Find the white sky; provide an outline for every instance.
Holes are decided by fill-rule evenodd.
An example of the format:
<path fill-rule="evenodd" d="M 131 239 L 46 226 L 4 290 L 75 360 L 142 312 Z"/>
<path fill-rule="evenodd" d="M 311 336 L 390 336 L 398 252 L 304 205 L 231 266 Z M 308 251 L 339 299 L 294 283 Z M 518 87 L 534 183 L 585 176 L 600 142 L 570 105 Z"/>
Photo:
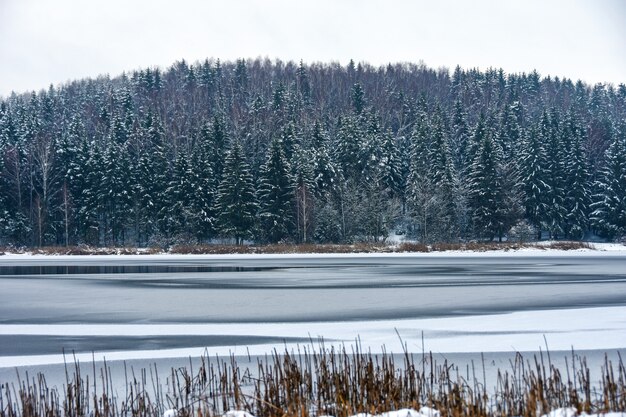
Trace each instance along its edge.
<path fill-rule="evenodd" d="M 626 0 L 273 0 L 0 0 L 0 95 L 42 88 L 72 79 L 108 73 L 113 76 L 127 70 L 158 65 L 166 68 L 181 57 L 191 62 L 209 57 L 229 59 L 264 57 L 307 62 L 320 61 L 367 61 L 376 65 L 390 62 L 423 61 L 431 67 L 502 67 L 507 73 L 536 70 L 542 75 L 565 76 L 590 82 L 626 83 Z"/>

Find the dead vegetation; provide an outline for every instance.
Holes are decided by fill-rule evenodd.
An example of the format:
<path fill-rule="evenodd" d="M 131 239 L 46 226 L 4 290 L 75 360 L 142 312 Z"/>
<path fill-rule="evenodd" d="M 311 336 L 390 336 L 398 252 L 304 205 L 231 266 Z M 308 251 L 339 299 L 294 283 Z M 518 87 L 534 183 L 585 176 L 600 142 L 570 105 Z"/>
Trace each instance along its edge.
<path fill-rule="evenodd" d="M 366 242 L 351 244 L 277 244 L 263 245 L 191 244 L 187 245 L 181 244 L 172 246 L 166 249 L 155 247 L 144 248 L 128 247 L 94 247 L 83 245 L 65 247 L 59 246 L 32 248 L 0 248 L 0 256 L 9 253 L 29 253 L 39 255 L 127 255 L 176 254 L 194 254 L 198 255 L 213 254 L 217 255 L 234 254 L 322 254 L 379 253 L 417 253 L 459 251 L 485 252 L 490 251 L 514 251 L 524 249 L 553 250 L 595 250 L 594 246 L 588 242 L 572 241 L 530 242 L 488 242 L 445 243 L 435 243 L 428 245 L 416 242 L 404 242 L 397 245 L 391 245 L 383 242 L 371 243 Z"/>
<path fill-rule="evenodd" d="M 561 407 L 573 407 L 580 412 L 626 411 L 626 372 L 621 356 L 616 364 L 605 358 L 598 381 L 592 381 L 585 358 L 572 353 L 563 370 L 553 366 L 548 353 L 526 358 L 519 354 L 510 363 L 510 369 L 498 370 L 494 386 L 487 386 L 482 363 L 460 369 L 450 362 L 437 363 L 432 354 L 394 356 L 390 354 L 375 355 L 363 352 L 358 348 L 326 349 L 322 346 L 318 349 L 298 348 L 297 352 L 274 353 L 259 360 L 255 369 L 239 367 L 234 357 L 226 359 L 203 357 L 196 373 L 187 368 L 171 369 L 164 379 L 155 367 L 138 372 L 129 369 L 122 393 L 115 389 L 106 362 L 97 375 L 95 365 L 92 377 L 81 375 L 78 365 L 66 371 L 66 384 L 61 388 L 48 386 L 44 374 L 22 380 L 16 385 L 6 383 L 0 384 L 0 417 L 28 417 L 95 416 L 99 417 L 162 416 L 165 410 L 175 409 L 180 417 L 199 417 L 220 415 L 230 409 L 246 410 L 259 417 L 267 417 L 332 415 L 338 417 L 346 417 L 360 412 L 374 414 L 404 408 L 432 407 L 451 417 L 470 416 L 486 417 L 513 416 L 533 417 Z"/>

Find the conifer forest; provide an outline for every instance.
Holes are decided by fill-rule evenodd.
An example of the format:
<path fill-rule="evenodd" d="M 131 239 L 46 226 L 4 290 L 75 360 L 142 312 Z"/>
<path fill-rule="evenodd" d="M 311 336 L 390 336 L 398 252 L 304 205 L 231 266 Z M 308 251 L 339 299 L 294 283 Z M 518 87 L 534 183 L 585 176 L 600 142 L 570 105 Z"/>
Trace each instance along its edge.
<path fill-rule="evenodd" d="M 111 77 L 78 80 L 33 93 L 14 94 L 0 99 L 0 244 L 19 246 L 89 245 L 98 246 L 142 246 L 220 242 L 346 243 L 385 240 L 392 232 L 426 243 L 513 239 L 623 239 L 626 234 L 626 86 L 582 82 L 530 73 L 507 73 L 499 69 L 434 69 L 421 64 L 402 63 L 376 67 L 363 63 L 301 63 L 258 58 L 224 63 L 216 59 L 193 63 L 179 61 L 166 69 L 146 68 Z"/>

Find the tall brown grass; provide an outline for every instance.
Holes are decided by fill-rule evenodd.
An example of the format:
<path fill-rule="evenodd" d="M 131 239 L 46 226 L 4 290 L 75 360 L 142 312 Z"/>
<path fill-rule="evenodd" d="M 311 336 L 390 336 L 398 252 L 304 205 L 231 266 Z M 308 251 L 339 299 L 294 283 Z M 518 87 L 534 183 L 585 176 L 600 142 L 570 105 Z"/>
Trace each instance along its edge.
<path fill-rule="evenodd" d="M 424 405 L 440 410 L 443 416 L 457 417 L 464 416 L 516 416 L 533 417 L 557 408 L 570 406 L 581 412 L 626 411 L 626 371 L 620 355 L 617 363 L 612 363 L 606 356 L 600 372 L 600 381 L 591 381 L 586 359 L 572 352 L 565 369 L 554 367 L 548 355 L 540 354 L 527 359 L 518 353 L 509 368 L 498 370 L 495 385 L 488 387 L 482 364 L 461 369 L 446 361 L 438 364 L 432 355 L 414 355 L 407 353 L 400 357 L 389 354 L 375 355 L 361 350 L 358 346 L 347 349 L 324 348 L 322 344 L 318 349 L 300 348 L 296 351 L 276 352 L 257 361 L 256 369 L 240 368 L 233 356 L 227 359 L 203 357 L 196 373 L 189 368 L 173 369 L 163 378 L 155 367 L 138 373 L 126 372 L 124 394 L 117 394 L 106 363 L 96 381 L 80 374 L 79 364 L 69 365 L 63 388 L 49 387 L 43 374 L 21 380 L 16 384 L 0 384 L 0 417 L 162 416 L 166 409 L 175 409 L 180 417 L 218 416 L 230 409 L 244 409 L 259 417 L 332 415 L 342 417 L 364 412 L 373 414 L 404 408 L 418 409 Z"/>

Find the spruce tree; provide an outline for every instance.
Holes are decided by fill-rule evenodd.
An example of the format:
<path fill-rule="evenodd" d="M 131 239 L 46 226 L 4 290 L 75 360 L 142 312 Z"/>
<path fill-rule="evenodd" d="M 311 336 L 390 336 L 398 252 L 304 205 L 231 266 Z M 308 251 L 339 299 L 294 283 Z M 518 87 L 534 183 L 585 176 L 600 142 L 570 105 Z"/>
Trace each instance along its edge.
<path fill-rule="evenodd" d="M 362 113 L 364 109 L 365 103 L 365 96 L 363 88 L 360 83 L 355 83 L 352 88 L 351 93 L 352 104 L 354 111 L 357 115 Z"/>
<path fill-rule="evenodd" d="M 583 137 L 584 133 L 574 118 L 576 116 L 570 114 L 566 122 L 566 126 L 563 130 L 563 144 L 567 157 L 565 164 L 565 180 L 566 188 L 565 197 L 566 221 L 565 232 L 567 237 L 573 239 L 582 239 L 585 233 L 589 228 L 589 207 L 591 203 L 589 177 L 583 146 Z"/>
<path fill-rule="evenodd" d="M 328 149 L 329 143 L 328 139 L 319 122 L 316 121 L 314 127 L 311 139 L 312 174 L 314 183 L 314 191 L 318 197 L 323 197 L 330 193 L 335 187 L 338 181 L 339 173 L 335 162 L 331 155 L 331 151 Z"/>
<path fill-rule="evenodd" d="M 456 100 L 454 106 L 454 112 L 452 118 L 452 132 L 450 138 L 450 146 L 452 158 L 457 171 L 461 171 L 464 166 L 465 155 L 470 137 L 470 130 L 467 121 L 467 115 L 465 109 L 460 100 Z"/>
<path fill-rule="evenodd" d="M 190 165 L 188 155 L 184 153 L 179 153 L 174 164 L 172 176 L 163 197 L 167 203 L 163 208 L 160 217 L 164 219 L 166 235 L 174 237 L 181 237 L 187 239 L 195 234 L 196 219 L 197 213 L 195 213 L 193 201 L 197 192 L 194 181 L 194 175 Z"/>
<path fill-rule="evenodd" d="M 457 179 L 453 164 L 450 156 L 444 122 L 440 111 L 435 114 L 433 122 L 432 121 L 431 140 L 432 146 L 429 153 L 430 166 L 429 175 L 429 179 L 438 202 L 436 215 L 433 219 L 433 223 L 430 227 L 432 235 L 443 241 L 453 241 L 457 236 L 459 231 L 459 227 L 457 212 L 458 194 Z"/>
<path fill-rule="evenodd" d="M 492 240 L 496 237 L 500 240 L 512 225 L 508 223 L 507 208 L 505 204 L 505 191 L 503 187 L 500 157 L 500 152 L 490 134 L 484 137 L 475 160 L 471 167 L 469 179 L 469 201 L 472 212 L 472 217 L 474 228 L 478 236 L 486 237 Z"/>
<path fill-rule="evenodd" d="M 194 151 L 190 165 L 190 174 L 193 191 L 190 208 L 193 214 L 193 224 L 192 229 L 197 239 L 201 241 L 212 237 L 215 232 L 217 227 L 216 208 L 216 189 L 210 156 L 207 152 L 207 147 L 200 144 Z"/>
<path fill-rule="evenodd" d="M 528 220 L 538 231 L 538 238 L 541 238 L 541 229 L 546 225 L 548 216 L 549 202 L 547 198 L 549 191 L 549 185 L 547 184 L 549 172 L 547 166 L 545 151 L 543 144 L 543 138 L 539 130 L 534 127 L 530 130 L 525 142 L 525 144 L 521 160 L 521 182 L 525 196 L 524 201 L 526 216 Z"/>
<path fill-rule="evenodd" d="M 612 143 L 605 153 L 605 164 L 599 180 L 596 185 L 598 192 L 594 197 L 592 220 L 595 226 L 602 235 L 610 239 L 621 238 L 626 234 L 626 135 L 616 135 Z"/>
<path fill-rule="evenodd" d="M 243 244 L 244 239 L 251 238 L 253 234 L 258 207 L 256 201 L 253 180 L 243 154 L 243 150 L 239 142 L 234 142 L 225 159 L 223 178 L 218 189 L 218 201 L 217 206 L 219 227 L 223 235 L 233 237 L 237 245 Z"/>
<path fill-rule="evenodd" d="M 261 169 L 260 180 L 258 189 L 259 213 L 259 219 L 263 237 L 268 242 L 276 243 L 288 237 L 292 233 L 294 225 L 293 209 L 294 205 L 294 181 L 291 174 L 291 167 L 286 158 L 282 142 L 275 138 L 268 149 L 266 162 Z"/>
<path fill-rule="evenodd" d="M 420 112 L 410 139 L 411 143 L 409 177 L 407 183 L 407 202 L 408 210 L 415 222 L 415 234 L 420 236 L 419 237 L 422 242 L 429 241 L 428 230 L 428 226 L 432 221 L 432 215 L 433 209 L 437 204 L 434 188 L 429 174 L 430 166 L 429 162 L 430 134 L 430 124 L 425 112 Z"/>
<path fill-rule="evenodd" d="M 559 118 L 558 114 L 553 110 L 549 117 L 545 110 L 540 123 L 542 136 L 545 142 L 547 169 L 547 174 L 545 182 L 548 186 L 546 195 L 545 195 L 547 207 L 546 218 L 546 226 L 550 233 L 550 238 L 556 238 L 564 233 L 565 220 L 567 215 L 567 211 L 565 207 L 565 188 L 564 184 L 565 180 L 565 164 L 566 158 L 562 141 L 562 137 Z"/>
<path fill-rule="evenodd" d="M 169 148 L 160 121 L 155 117 L 149 114 L 144 122 L 142 130 L 146 142 L 139 156 L 136 166 L 136 185 L 137 215 L 141 222 L 140 233 L 146 241 L 152 239 L 159 243 L 161 235 L 167 234 L 167 227 L 166 208 L 168 203 L 166 199 L 166 192 L 170 179 L 171 172 L 169 160 Z"/>
<path fill-rule="evenodd" d="M 380 151 L 381 155 L 379 165 L 381 180 L 384 188 L 390 192 L 390 196 L 397 197 L 401 195 L 402 191 L 401 164 L 399 152 L 395 140 L 390 131 L 387 130 L 382 133 L 382 140 L 380 146 Z"/>
<path fill-rule="evenodd" d="M 125 244 L 126 232 L 126 227 L 130 224 L 132 217 L 132 197 L 133 171 L 128 153 L 124 147 L 116 144 L 111 144 L 107 149 L 103 156 L 103 170 L 101 171 L 103 175 L 101 182 L 102 190 L 101 190 L 105 213 L 105 240 L 112 244 Z"/>
<path fill-rule="evenodd" d="M 292 167 L 295 189 L 295 203 L 296 213 L 295 220 L 298 236 L 298 241 L 306 243 L 310 240 L 312 233 L 313 220 L 315 215 L 316 200 L 314 196 L 319 194 L 316 189 L 315 172 L 315 151 L 312 149 L 304 149 L 300 147 L 296 151 Z"/>
<path fill-rule="evenodd" d="M 339 131 L 337 137 L 337 142 L 335 145 L 335 159 L 341 168 L 343 174 L 346 178 L 353 179 L 359 179 L 365 168 L 366 161 L 362 160 L 364 145 L 364 135 L 358 121 L 355 117 L 348 116 L 340 119 Z"/>
<path fill-rule="evenodd" d="M 89 243 L 96 245 L 105 245 L 105 210 L 106 198 L 105 189 L 103 186 L 104 178 L 104 169 L 103 156 L 100 148 L 92 142 L 90 145 L 89 156 L 85 164 L 85 171 L 87 172 L 85 189 L 83 190 L 84 204 L 80 209 L 80 213 L 82 222 L 85 226 L 85 240 Z"/>

